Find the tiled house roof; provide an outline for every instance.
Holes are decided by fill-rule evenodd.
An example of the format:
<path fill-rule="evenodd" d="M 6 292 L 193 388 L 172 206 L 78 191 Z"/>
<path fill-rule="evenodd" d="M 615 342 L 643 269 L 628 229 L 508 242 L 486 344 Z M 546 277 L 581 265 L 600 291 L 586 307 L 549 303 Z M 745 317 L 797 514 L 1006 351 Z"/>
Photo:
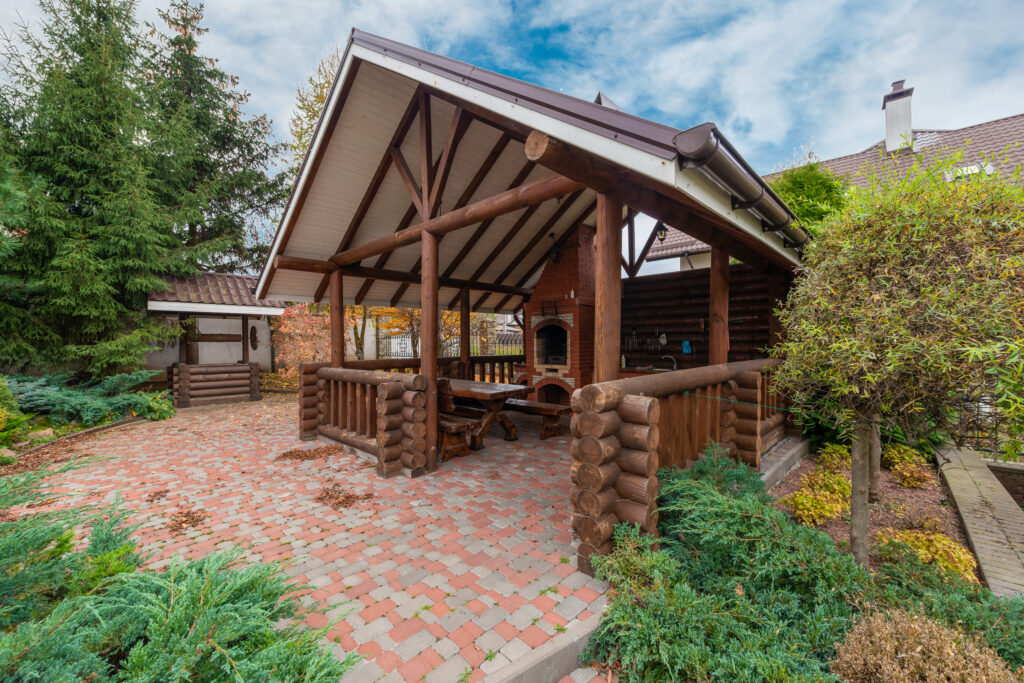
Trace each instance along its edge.
<path fill-rule="evenodd" d="M 906 170 L 920 154 L 927 160 L 940 153 L 949 153 L 967 147 L 961 166 L 979 165 L 991 157 L 991 170 L 1005 172 L 1024 165 L 1024 113 L 957 129 L 943 130 L 913 129 L 913 152 L 908 149 L 895 154 L 900 170 Z M 842 176 L 855 185 L 865 185 L 866 181 L 862 172 L 866 167 L 882 163 L 887 157 L 882 155 L 886 141 L 881 140 L 861 152 L 821 161 L 821 165 L 832 170 L 837 175 Z M 647 261 L 680 257 L 685 252 L 693 254 L 709 251 L 709 246 L 671 227 L 664 242 L 656 243 L 649 252 Z M 771 181 L 776 174 L 767 174 L 764 179 Z"/>
<path fill-rule="evenodd" d="M 902 170 L 909 167 L 915 156 L 922 155 L 928 160 L 941 152 L 947 153 L 966 147 L 963 165 L 979 163 L 983 158 L 994 157 L 991 167 L 995 170 L 1006 170 L 1024 165 L 1024 113 L 962 128 L 949 130 L 913 130 L 913 152 L 906 150 L 895 155 Z M 861 172 L 866 166 L 880 164 L 883 160 L 884 141 L 880 141 L 861 152 L 822 161 L 821 165 L 846 178 L 855 184 L 864 184 Z"/>
<path fill-rule="evenodd" d="M 258 278 L 250 276 L 216 273 L 204 273 L 199 275 L 187 278 L 170 277 L 165 279 L 169 286 L 166 291 L 156 292 L 149 296 L 149 301 L 155 301 L 194 304 L 206 304 L 271 308 L 281 308 L 287 305 L 280 302 L 256 299 L 253 293 Z"/>

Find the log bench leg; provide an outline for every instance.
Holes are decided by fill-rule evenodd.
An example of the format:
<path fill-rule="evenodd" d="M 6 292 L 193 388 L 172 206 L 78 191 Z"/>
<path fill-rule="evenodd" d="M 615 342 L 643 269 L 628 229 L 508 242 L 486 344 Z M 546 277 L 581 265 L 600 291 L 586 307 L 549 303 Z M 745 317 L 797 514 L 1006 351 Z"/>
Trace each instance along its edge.
<path fill-rule="evenodd" d="M 465 433 L 451 433 L 442 431 L 439 433 L 440 447 L 439 445 L 440 459 L 443 461 L 447 461 L 454 457 L 462 457 L 468 454 L 469 450 Z"/>
<path fill-rule="evenodd" d="M 503 413 L 498 413 L 497 418 L 504 430 L 504 439 L 507 441 L 512 441 L 517 440 L 517 429 L 514 423 Z"/>
<path fill-rule="evenodd" d="M 542 440 L 553 437 L 557 437 L 561 435 L 561 423 L 560 416 L 556 415 L 542 415 L 542 426 L 540 435 L 540 439 Z"/>

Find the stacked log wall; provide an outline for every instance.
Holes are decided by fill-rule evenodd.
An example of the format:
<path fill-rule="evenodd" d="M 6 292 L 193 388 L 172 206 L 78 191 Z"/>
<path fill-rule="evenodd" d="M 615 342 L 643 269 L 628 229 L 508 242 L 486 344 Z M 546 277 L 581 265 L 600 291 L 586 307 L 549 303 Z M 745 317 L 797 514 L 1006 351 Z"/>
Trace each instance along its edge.
<path fill-rule="evenodd" d="M 262 400 L 262 374 L 258 363 L 237 364 L 201 365 L 176 363 L 169 367 L 168 373 L 175 406 L 180 408 L 215 403 Z"/>
<path fill-rule="evenodd" d="M 578 551 L 578 568 L 588 574 L 593 575 L 591 555 L 611 553 L 613 527 L 620 522 L 637 523 L 646 533 L 657 534 L 657 482 L 660 406 L 658 400 L 650 397 L 625 395 L 615 402 L 597 402 L 589 400 L 581 389 L 572 394 L 573 417 L 571 421 L 573 462 L 571 474 L 572 484 L 573 528 L 580 541 Z"/>
<path fill-rule="evenodd" d="M 708 268 L 646 276 L 623 280 L 621 333 L 623 338 L 621 348 L 628 367 L 665 366 L 664 355 L 674 356 L 680 369 L 699 367 L 708 364 L 710 278 Z M 730 266 L 729 285 L 729 362 L 761 358 L 771 342 L 770 328 L 773 299 L 769 276 L 741 263 Z M 690 341 L 692 353 L 684 356 L 681 352 L 683 340 Z M 664 347 L 656 341 L 660 334 L 665 334 L 667 343 Z"/>
<path fill-rule="evenodd" d="M 320 368 L 327 367 L 329 363 L 301 363 L 299 369 L 299 439 L 304 440 L 310 440 L 316 438 L 318 425 L 322 419 L 319 409 L 319 387 L 317 373 Z"/>

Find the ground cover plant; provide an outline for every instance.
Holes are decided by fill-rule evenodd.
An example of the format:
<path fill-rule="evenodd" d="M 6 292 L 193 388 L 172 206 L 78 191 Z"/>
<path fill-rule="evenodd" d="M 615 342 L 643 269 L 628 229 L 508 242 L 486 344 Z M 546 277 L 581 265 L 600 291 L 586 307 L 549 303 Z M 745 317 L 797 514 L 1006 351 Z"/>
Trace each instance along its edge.
<path fill-rule="evenodd" d="M 46 415 L 54 424 L 78 423 L 85 426 L 90 426 L 106 421 L 131 416 L 138 416 L 150 419 L 166 419 L 174 414 L 173 404 L 165 392 L 149 392 L 137 390 L 138 386 L 156 375 L 154 371 L 145 370 L 139 372 L 111 375 L 101 380 L 75 383 L 72 373 L 46 375 L 41 377 L 11 376 L 7 382 L 21 410 Z"/>
<path fill-rule="evenodd" d="M 46 478 L 54 473 L 41 470 L 0 478 L 0 634 L 0 679 L 7 681 L 124 680 L 179 681 L 336 681 L 358 658 L 335 659 L 322 643 L 324 631 L 302 628 L 295 621 L 305 613 L 277 563 L 242 566 L 238 552 L 213 553 L 193 562 L 175 561 L 165 572 L 141 570 L 142 560 L 121 512 L 114 508 L 88 508 L 35 512 L 32 506 L 54 497 Z M 83 541 L 76 541 L 76 528 L 92 528 Z"/>
<path fill-rule="evenodd" d="M 756 472 L 712 452 L 689 471 L 661 470 L 659 550 L 633 526 L 618 525 L 614 553 L 593 559 L 597 575 L 610 582 L 613 590 L 608 610 L 582 658 L 614 665 L 623 681 L 744 680 L 788 681 L 837 680 L 829 669 L 837 648 L 859 619 L 872 611 L 910 610 L 967 636 L 978 637 L 1013 669 L 1024 664 L 1024 598 L 998 598 L 986 589 L 932 563 L 924 563 L 908 545 L 890 542 L 886 562 L 874 573 L 859 565 L 850 554 L 838 551 L 828 535 L 798 523 L 774 507 Z"/>

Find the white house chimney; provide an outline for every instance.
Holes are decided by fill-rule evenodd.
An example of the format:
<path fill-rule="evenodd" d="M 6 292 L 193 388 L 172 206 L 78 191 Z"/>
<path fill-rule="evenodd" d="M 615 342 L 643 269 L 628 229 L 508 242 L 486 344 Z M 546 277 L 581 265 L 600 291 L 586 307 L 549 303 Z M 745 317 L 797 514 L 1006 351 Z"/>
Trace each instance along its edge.
<path fill-rule="evenodd" d="M 911 97 L 915 88 L 904 88 L 905 80 L 900 80 L 892 83 L 892 91 L 884 96 L 882 107 L 885 113 L 885 147 L 887 152 L 894 152 L 904 147 L 912 146 Z"/>

